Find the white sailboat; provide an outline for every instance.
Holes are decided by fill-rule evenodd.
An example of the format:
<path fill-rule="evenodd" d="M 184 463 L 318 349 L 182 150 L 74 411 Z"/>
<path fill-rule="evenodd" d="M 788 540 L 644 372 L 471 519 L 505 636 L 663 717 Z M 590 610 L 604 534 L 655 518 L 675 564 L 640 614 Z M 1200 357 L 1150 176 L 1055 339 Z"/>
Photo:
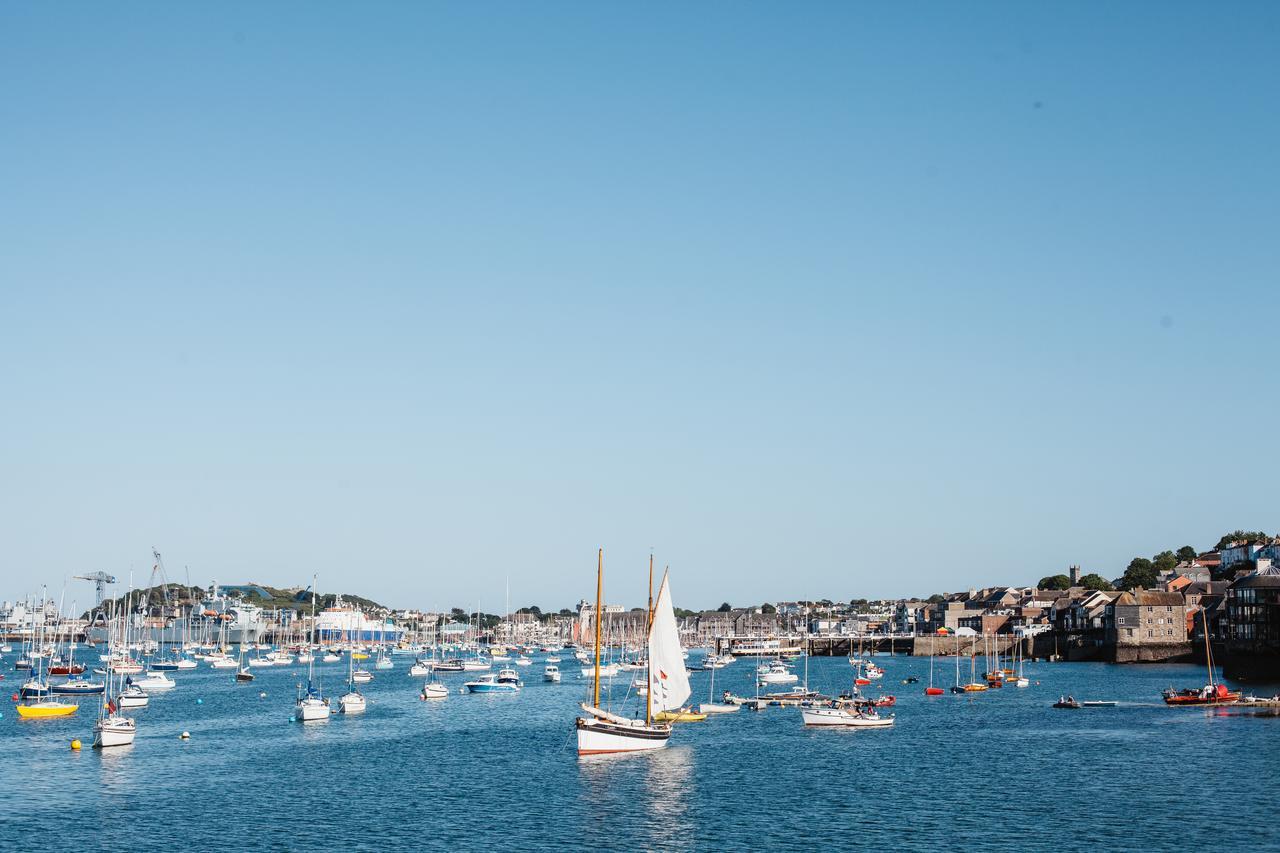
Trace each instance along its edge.
<path fill-rule="evenodd" d="M 136 721 L 120 713 L 120 706 L 112 696 L 112 684 L 118 677 L 123 691 L 123 681 L 126 676 L 107 675 L 107 688 L 102 697 L 99 718 L 95 725 L 95 737 L 93 745 L 96 749 L 132 745 L 136 735 Z M 108 649 L 114 644 L 118 626 L 114 624 L 110 626 L 108 637 Z"/>
<path fill-rule="evenodd" d="M 313 682 L 314 659 L 308 665 L 308 679 L 306 691 L 300 692 L 296 700 L 295 717 L 298 721 L 306 722 L 326 720 L 330 717 L 331 711 L 329 702 Z M 313 575 L 311 619 L 314 632 L 315 588 L 315 577 Z"/>
<path fill-rule="evenodd" d="M 691 692 L 681 650 L 668 579 L 665 573 L 660 587 L 657 601 L 651 612 L 648 639 L 648 689 L 645 720 L 634 720 L 616 715 L 600 707 L 600 679 L 601 629 L 603 608 L 602 548 L 598 554 L 597 602 L 595 612 L 595 661 L 593 703 L 580 706 L 587 716 L 576 718 L 578 756 L 651 750 L 665 747 L 672 732 L 672 725 L 651 722 L 654 712 L 679 710 Z"/>
<path fill-rule="evenodd" d="M 341 713 L 349 715 L 364 713 L 367 707 L 367 700 L 357 688 L 354 678 L 354 656 L 349 654 L 348 658 L 349 664 L 348 691 L 339 697 L 339 707 Z"/>

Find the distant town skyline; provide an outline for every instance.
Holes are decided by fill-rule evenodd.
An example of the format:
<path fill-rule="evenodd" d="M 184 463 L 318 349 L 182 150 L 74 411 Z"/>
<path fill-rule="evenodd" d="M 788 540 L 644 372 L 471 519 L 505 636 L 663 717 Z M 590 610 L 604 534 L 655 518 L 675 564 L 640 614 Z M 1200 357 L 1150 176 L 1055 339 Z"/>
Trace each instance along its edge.
<path fill-rule="evenodd" d="M 156 546 L 174 580 L 318 584 L 403 607 L 483 606 L 557 605 L 593 596 L 596 548 L 604 547 L 607 598 L 642 603 L 649 552 L 671 569 L 674 604 L 689 610 L 794 598 L 891 598 L 1035 580 L 1075 564 L 1113 579 L 1134 555 L 1213 543 L 1227 529 L 1273 529 L 1271 478 L 1252 472 L 1274 449 L 1274 378 L 1280 127 L 1267 87 L 1280 71 L 1275 4 L 1120 6 L 675 5 L 546 7 L 509 4 L 225 5 L 8 4 L 0 13 L 0 187 L 0 357 L 1 599 L 15 600 L 96 569 L 145 583 Z M 91 604 L 92 585 L 68 580 L 67 599 Z"/>

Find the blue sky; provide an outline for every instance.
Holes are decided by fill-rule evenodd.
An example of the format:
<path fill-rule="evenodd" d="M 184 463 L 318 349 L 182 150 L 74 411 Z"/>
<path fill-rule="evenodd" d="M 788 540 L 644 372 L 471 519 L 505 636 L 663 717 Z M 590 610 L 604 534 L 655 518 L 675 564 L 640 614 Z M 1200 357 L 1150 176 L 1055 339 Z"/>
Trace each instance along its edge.
<path fill-rule="evenodd" d="M 176 577 L 303 586 L 310 579 L 403 606 L 500 606 L 507 577 L 513 605 L 563 606 L 591 593 L 596 547 L 605 547 L 609 598 L 639 604 L 649 549 L 672 568 L 676 604 L 692 608 L 800 597 L 895 596 L 1035 580 L 1072 564 L 1117 577 L 1130 557 L 1184 544 L 1208 547 L 1227 529 L 1279 527 L 1267 463 L 1275 445 L 1273 316 L 1278 306 L 1280 7 L 1264 3 L 1002 4 L 144 4 L 7 4 L 0 13 L 0 442 L 0 598 L 16 598 L 89 569 L 147 575 L 154 544 Z M 76 581 L 67 595 L 87 602 L 90 586 Z"/>

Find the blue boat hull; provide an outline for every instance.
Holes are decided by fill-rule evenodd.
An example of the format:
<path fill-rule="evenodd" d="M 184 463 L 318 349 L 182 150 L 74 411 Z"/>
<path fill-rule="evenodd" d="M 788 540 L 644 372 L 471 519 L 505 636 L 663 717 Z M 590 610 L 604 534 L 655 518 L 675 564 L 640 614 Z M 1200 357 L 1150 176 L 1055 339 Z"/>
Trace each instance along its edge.
<path fill-rule="evenodd" d="M 101 695 L 105 690 L 105 684 L 93 685 L 61 684 L 52 686 L 51 692 L 55 694 L 70 695 Z"/>
<path fill-rule="evenodd" d="M 510 684 L 482 683 L 480 684 L 467 684 L 466 686 L 469 692 L 476 693 L 514 693 L 519 691 L 520 687 Z"/>

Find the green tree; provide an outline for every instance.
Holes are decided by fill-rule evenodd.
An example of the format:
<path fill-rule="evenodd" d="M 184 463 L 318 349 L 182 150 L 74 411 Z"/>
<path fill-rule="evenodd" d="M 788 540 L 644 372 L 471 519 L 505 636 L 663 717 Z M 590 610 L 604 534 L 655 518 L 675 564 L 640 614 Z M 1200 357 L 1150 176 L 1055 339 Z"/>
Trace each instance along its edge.
<path fill-rule="evenodd" d="M 1091 573 L 1085 575 L 1080 578 L 1080 585 L 1086 589 L 1091 590 L 1110 591 L 1114 589 L 1113 584 L 1096 573 Z"/>
<path fill-rule="evenodd" d="M 1155 555 L 1152 559 L 1152 565 L 1157 572 L 1162 572 L 1172 570 L 1178 563 L 1178 558 L 1171 550 L 1165 550 Z"/>
<path fill-rule="evenodd" d="M 718 612 L 726 613 L 731 611 L 732 609 L 731 605 L 727 602 L 723 602 L 717 609 Z"/>
<path fill-rule="evenodd" d="M 557 615 L 564 617 L 571 617 L 575 615 L 573 611 L 568 608 L 562 608 Z"/>
<path fill-rule="evenodd" d="M 775 606 L 770 603 L 765 602 L 761 607 L 761 613 L 768 615 L 776 614 L 777 610 Z"/>
<path fill-rule="evenodd" d="M 1221 537 L 1215 547 L 1215 550 L 1220 550 L 1226 547 L 1233 541 L 1248 540 L 1252 540 L 1266 538 L 1267 534 L 1260 531 L 1249 531 L 1237 530 Z"/>
<path fill-rule="evenodd" d="M 1184 545 L 1176 551 L 1176 556 L 1180 562 L 1189 562 L 1196 559 L 1198 555 L 1198 553 L 1196 549 L 1189 545 Z"/>
<path fill-rule="evenodd" d="M 1069 576 L 1064 574 L 1042 577 L 1037 585 L 1039 589 L 1052 590 L 1065 590 L 1069 588 L 1071 584 Z"/>
<path fill-rule="evenodd" d="M 1156 582 L 1156 570 L 1151 560 L 1141 557 L 1135 557 L 1128 566 L 1118 585 L 1123 589 L 1128 590 L 1139 588 L 1145 588 L 1154 586 Z"/>
<path fill-rule="evenodd" d="M 936 604 L 941 603 L 945 600 L 945 596 L 941 594 L 933 594 L 926 599 L 926 602 L 930 604 Z"/>

